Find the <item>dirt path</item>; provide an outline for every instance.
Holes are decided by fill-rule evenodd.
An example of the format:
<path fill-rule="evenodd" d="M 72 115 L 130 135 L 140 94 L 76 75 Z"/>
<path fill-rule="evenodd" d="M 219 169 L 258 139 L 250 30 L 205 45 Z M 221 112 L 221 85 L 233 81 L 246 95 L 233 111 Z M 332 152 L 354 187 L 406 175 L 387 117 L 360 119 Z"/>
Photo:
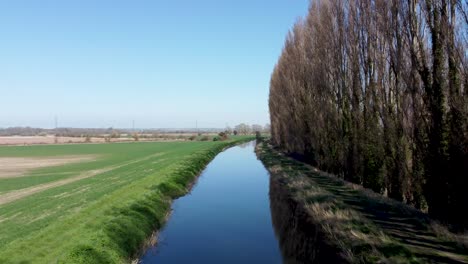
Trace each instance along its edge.
<path fill-rule="evenodd" d="M 97 175 L 126 166 L 139 162 L 147 160 L 154 157 L 163 155 L 165 153 L 156 153 L 156 154 L 122 164 L 84 172 L 76 176 L 69 178 L 39 185 L 17 190 L 8 192 L 4 194 L 0 195 L 0 206 L 29 196 L 49 189 L 61 186 L 75 182 L 84 179 L 96 176 Z"/>
<path fill-rule="evenodd" d="M 262 144 L 257 151 L 260 158 L 270 172 L 273 179 L 280 183 L 298 205 L 304 208 L 314 226 L 320 229 L 336 245 L 348 252 L 358 252 L 357 248 L 364 246 L 369 246 L 368 252 L 384 263 L 393 263 L 395 259 L 407 263 L 412 257 L 418 263 L 468 263 L 468 237 L 464 235 L 455 235 L 420 211 L 401 203 L 387 198 L 356 185 L 345 182 L 335 177 L 319 171 L 312 167 L 287 157 L 276 151 L 266 144 Z M 362 261 L 363 255 L 358 255 L 357 261 L 352 255 L 349 262 Z M 343 242 L 344 240 L 351 241 L 350 243 Z"/>

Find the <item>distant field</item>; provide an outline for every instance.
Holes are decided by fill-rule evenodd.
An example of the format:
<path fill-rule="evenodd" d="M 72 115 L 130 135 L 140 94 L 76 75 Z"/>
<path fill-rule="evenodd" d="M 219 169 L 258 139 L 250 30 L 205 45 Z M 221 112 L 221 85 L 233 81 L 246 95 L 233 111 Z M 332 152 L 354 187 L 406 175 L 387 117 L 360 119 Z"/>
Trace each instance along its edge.
<path fill-rule="evenodd" d="M 89 142 L 86 142 L 86 137 L 80 137 L 60 136 L 56 137 L 52 135 L 45 136 L 0 136 L 0 145 L 26 145 L 49 144 L 58 144 L 81 143 L 106 143 L 106 135 L 99 136 L 89 138 Z M 188 140 L 190 136 L 197 135 L 193 133 L 169 133 L 167 134 L 162 134 L 152 135 L 144 134 L 140 135 L 138 141 L 179 141 Z M 131 142 L 136 141 L 130 135 L 114 138 L 110 138 L 109 141 L 112 142 Z M 204 135 L 214 136 L 218 133 L 206 133 Z"/>
<path fill-rule="evenodd" d="M 187 183 L 223 148 L 237 141 L 247 140 L 249 137 L 237 137 L 232 141 L 178 142 L 143 142 L 112 144 L 87 144 L 16 146 L 0 147 L 0 196 L 0 263 L 17 263 L 88 262 L 99 263 L 128 261 L 141 246 L 142 241 L 163 223 L 171 198 L 185 193 Z"/>

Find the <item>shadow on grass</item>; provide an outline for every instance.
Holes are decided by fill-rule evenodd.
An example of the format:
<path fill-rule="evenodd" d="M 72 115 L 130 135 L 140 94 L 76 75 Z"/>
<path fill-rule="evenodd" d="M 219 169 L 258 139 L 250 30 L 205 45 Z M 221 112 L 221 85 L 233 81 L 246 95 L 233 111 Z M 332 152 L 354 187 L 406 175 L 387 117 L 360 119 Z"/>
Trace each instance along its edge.
<path fill-rule="evenodd" d="M 290 197 L 286 188 L 277 180 L 270 178 L 270 203 L 273 226 L 279 241 L 284 263 L 348 263 L 341 254 L 341 251 L 328 242 L 324 234 L 317 225 L 312 225 L 305 209 Z"/>
<path fill-rule="evenodd" d="M 458 243 L 447 238 L 443 238 L 431 228 L 432 222 L 427 215 L 403 204 L 380 196 L 367 190 L 357 188 L 339 179 L 314 170 L 313 168 L 280 153 L 263 143 L 260 149 L 257 153 L 273 177 L 278 177 L 277 181 L 281 183 L 300 181 L 308 181 L 316 187 L 325 191 L 317 195 L 307 196 L 300 202 L 304 204 L 321 204 L 333 203 L 333 210 L 351 210 L 375 227 L 375 230 L 369 230 L 368 225 L 363 224 L 359 221 L 354 220 L 346 222 L 346 224 L 352 223 L 352 228 L 348 230 L 348 236 L 353 237 L 352 232 L 357 231 L 366 234 L 370 232 L 376 234 L 382 233 L 382 241 L 390 241 L 375 245 L 371 249 L 362 244 L 351 245 L 350 251 L 357 252 L 368 252 L 372 255 L 372 250 L 377 250 L 379 255 L 399 262 L 434 263 L 468 263 L 468 252 L 466 248 Z M 274 221 L 275 225 L 279 232 L 280 241 L 295 240 L 291 238 L 281 238 L 285 235 L 297 236 L 297 240 L 308 244 L 308 239 L 303 237 L 312 236 L 316 233 L 306 235 L 291 231 L 284 231 L 287 227 L 283 222 L 299 224 L 300 220 L 291 220 L 287 218 Z M 290 243 L 288 252 L 298 251 L 316 258 L 317 252 L 297 243 Z M 274 218 L 279 218 L 275 208 L 287 208 L 286 204 L 278 207 L 276 204 L 287 203 L 288 196 L 283 194 L 281 203 L 279 198 L 272 199 L 272 214 Z M 289 194 L 303 191 L 311 186 L 304 185 L 300 191 L 301 186 L 288 189 Z M 302 222 L 316 227 L 308 227 L 316 230 L 321 223 Z M 295 215 L 309 220 L 314 215 Z M 316 246 L 324 243 L 319 241 L 315 240 L 311 243 Z M 271 193 L 278 192 L 278 188 L 272 185 Z M 357 262 L 368 262 L 371 258 L 364 261 L 358 257 Z M 274 176 L 276 171 L 280 171 L 279 175 Z M 296 229 L 298 225 L 289 224 Z M 300 229 L 308 230 L 307 226 Z M 290 212 L 292 218 L 295 212 Z M 302 261 L 291 263 L 306 263 Z M 385 259 L 379 260 L 388 263 Z M 341 225 L 337 221 L 336 226 Z M 306 256 L 301 258 L 307 260 Z"/>
<path fill-rule="evenodd" d="M 454 242 L 441 240 L 430 228 L 430 220 L 427 216 L 420 212 L 402 209 L 397 205 L 389 204 L 379 200 L 375 200 L 356 191 L 346 186 L 335 179 L 315 173 L 310 173 L 307 175 L 311 178 L 321 187 L 338 197 L 345 204 L 351 207 L 355 210 L 359 211 L 385 232 L 385 234 L 400 242 L 410 249 L 416 256 L 429 262 L 440 263 L 468 263 L 462 258 L 468 256 L 467 250 L 459 246 Z"/>

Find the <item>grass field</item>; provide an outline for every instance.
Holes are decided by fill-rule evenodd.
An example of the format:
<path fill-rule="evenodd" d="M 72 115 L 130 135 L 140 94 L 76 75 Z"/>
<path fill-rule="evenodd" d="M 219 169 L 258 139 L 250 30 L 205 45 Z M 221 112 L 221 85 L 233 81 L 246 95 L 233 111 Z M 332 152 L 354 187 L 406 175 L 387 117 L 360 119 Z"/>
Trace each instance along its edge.
<path fill-rule="evenodd" d="M 128 262 L 133 258 L 154 230 L 160 228 L 169 209 L 170 201 L 175 197 L 186 193 L 188 185 L 210 160 L 225 147 L 252 138 L 244 137 L 237 137 L 229 141 L 219 142 L 162 142 L 66 145 L 48 145 L 8 147 L 0 147 L 0 160 L 20 158 L 30 164 L 52 160 L 58 157 L 74 157 L 73 162 L 49 167 L 27 169 L 20 175 L 0 177 L 0 263 L 105 263 Z M 81 162 L 75 158 L 84 158 Z"/>

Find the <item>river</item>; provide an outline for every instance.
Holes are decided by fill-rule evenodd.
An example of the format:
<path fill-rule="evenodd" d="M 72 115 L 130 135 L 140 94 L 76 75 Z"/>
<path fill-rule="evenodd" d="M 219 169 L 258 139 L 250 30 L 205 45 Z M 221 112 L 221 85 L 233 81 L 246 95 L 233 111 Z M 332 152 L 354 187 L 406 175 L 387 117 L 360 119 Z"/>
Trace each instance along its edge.
<path fill-rule="evenodd" d="M 158 235 L 158 243 L 154 246 L 147 249 L 140 259 L 140 263 L 282 263 L 283 259 L 272 223 L 269 194 L 269 187 L 270 181 L 268 172 L 257 158 L 254 151 L 255 143 L 252 142 L 230 148 L 219 154 L 208 165 L 201 175 L 189 194 L 175 200 L 172 205 L 172 213 L 167 223 Z"/>

